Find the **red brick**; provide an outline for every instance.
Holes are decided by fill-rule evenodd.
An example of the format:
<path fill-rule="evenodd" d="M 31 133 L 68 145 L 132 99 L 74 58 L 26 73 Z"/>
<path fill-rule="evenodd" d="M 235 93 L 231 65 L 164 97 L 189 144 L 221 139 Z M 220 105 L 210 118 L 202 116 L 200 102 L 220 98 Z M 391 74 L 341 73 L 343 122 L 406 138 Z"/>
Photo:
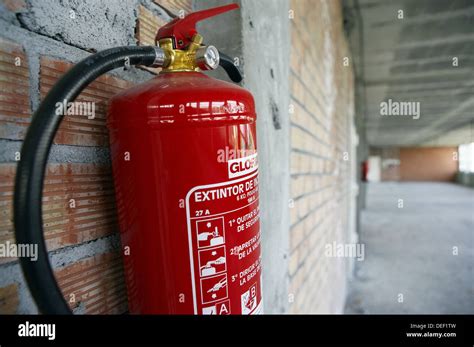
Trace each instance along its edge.
<path fill-rule="evenodd" d="M 119 251 L 98 255 L 85 259 L 55 270 L 55 274 L 61 289 L 66 300 L 72 309 L 82 305 L 85 314 L 121 314 L 127 311 L 127 301 L 126 290 L 123 277 L 123 263 Z"/>
<path fill-rule="evenodd" d="M 145 6 L 139 5 L 139 12 L 137 21 L 136 34 L 137 43 L 140 45 L 155 45 L 155 40 L 156 34 L 159 28 L 167 23 L 167 22 L 155 15 L 149 10 L 144 7 Z"/>
<path fill-rule="evenodd" d="M 9 10 L 13 12 L 19 12 L 24 10 L 25 8 L 26 10 L 26 4 L 25 0 L 2 0 L 3 3 L 5 7 Z"/>
<path fill-rule="evenodd" d="M 139 12 L 136 27 L 136 34 L 137 44 L 143 46 L 150 45 L 154 46 L 156 34 L 159 28 L 167 23 L 167 22 L 163 20 L 144 7 L 145 6 L 139 5 Z M 162 69 L 158 68 L 141 67 L 144 69 L 153 73 L 157 74 Z"/>
<path fill-rule="evenodd" d="M 19 303 L 18 285 L 16 284 L 11 284 L 4 287 L 0 287 L 0 314 L 16 314 Z"/>
<path fill-rule="evenodd" d="M 293 196 L 304 194 L 304 198 L 298 199 L 295 204 L 296 215 L 305 219 L 294 225 L 290 235 L 290 245 L 294 253 L 298 252 L 298 272 L 291 278 L 290 288 L 299 293 L 290 311 L 298 313 L 332 312 L 326 301 L 334 302 L 339 300 L 340 293 L 333 288 L 344 288 L 345 284 L 338 275 L 346 270 L 340 266 L 343 262 L 328 262 L 323 256 L 325 242 L 340 235 L 340 228 L 347 228 L 346 212 L 336 215 L 335 211 L 344 211 L 345 206 L 341 202 L 346 200 L 349 175 L 346 162 L 343 162 L 341 153 L 349 149 L 347 141 L 348 120 L 353 108 L 351 93 L 353 89 L 353 78 L 351 70 L 342 68 L 342 64 L 334 63 L 341 61 L 341 57 L 349 54 L 341 24 L 342 16 L 340 1 L 326 1 L 292 0 L 289 7 L 295 11 L 295 16 L 291 23 L 292 44 L 290 92 L 295 111 L 291 116 L 292 123 L 304 128 L 306 133 L 295 127 L 291 131 L 291 146 L 292 150 L 291 167 L 293 174 L 310 172 L 315 175 L 304 176 L 304 182 L 298 186 L 295 182 L 291 187 Z M 294 271 L 296 259 L 290 259 L 289 271 Z M 294 153 L 298 149 L 303 150 L 305 154 Z"/>
<path fill-rule="evenodd" d="M 108 146 L 108 135 L 105 123 L 106 121 L 106 110 L 107 104 L 110 98 L 121 91 L 131 87 L 134 83 L 120 79 L 110 75 L 105 75 L 100 77 L 89 85 L 78 97 L 75 101 L 82 102 L 95 102 L 95 119 L 89 119 L 85 116 L 81 115 L 66 115 L 63 120 L 54 141 L 57 144 L 79 145 L 86 146 Z M 41 97 L 43 100 L 47 93 L 62 75 L 71 68 L 73 64 L 63 61 L 46 57 L 41 57 L 40 80 L 40 89 Z"/>
<path fill-rule="evenodd" d="M 17 44 L 0 38 L 0 138 L 18 140 L 24 137 L 31 113 L 30 105 L 29 84 L 29 75 L 28 62 L 23 48 Z"/>
<path fill-rule="evenodd" d="M 176 16 L 179 16 L 182 12 L 179 11 L 184 11 L 185 16 L 191 12 L 192 12 L 192 0 L 154 0 L 154 2 L 172 14 Z"/>
<path fill-rule="evenodd" d="M 84 164 L 49 164 L 43 192 L 43 217 L 45 236 L 48 249 L 56 249 L 97 239 L 113 233 L 118 230 L 112 178 L 110 167 L 106 165 Z M 0 220 L 0 243 L 14 242 L 12 204 L 15 164 L 0 164 L 0 212 L 2 216 Z M 70 199 L 75 199 L 76 207 L 70 209 L 69 204 Z M 0 264 L 14 260 L 10 258 L 0 258 Z"/>

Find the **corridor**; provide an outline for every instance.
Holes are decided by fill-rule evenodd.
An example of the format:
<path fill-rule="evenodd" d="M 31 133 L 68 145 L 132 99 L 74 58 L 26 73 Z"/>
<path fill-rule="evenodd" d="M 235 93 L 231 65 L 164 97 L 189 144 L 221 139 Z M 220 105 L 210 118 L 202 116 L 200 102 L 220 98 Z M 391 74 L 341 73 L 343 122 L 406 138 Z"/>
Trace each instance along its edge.
<path fill-rule="evenodd" d="M 360 242 L 365 245 L 365 260 L 356 262 L 354 276 L 349 285 L 349 293 L 346 303 L 346 313 L 474 313 L 473 287 L 474 241 L 474 190 L 462 186 L 449 183 L 419 182 L 384 182 L 382 183 L 369 183 L 367 187 L 367 205 L 361 216 Z"/>

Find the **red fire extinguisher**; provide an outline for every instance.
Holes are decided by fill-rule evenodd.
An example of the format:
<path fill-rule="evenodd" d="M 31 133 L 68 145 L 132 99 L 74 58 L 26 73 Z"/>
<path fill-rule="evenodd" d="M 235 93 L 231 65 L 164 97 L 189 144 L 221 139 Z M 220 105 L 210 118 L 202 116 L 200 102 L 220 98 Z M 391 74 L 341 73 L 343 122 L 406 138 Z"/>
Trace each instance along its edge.
<path fill-rule="evenodd" d="M 74 99 L 84 87 L 103 73 L 126 63 L 162 67 L 160 74 L 149 81 L 123 92 L 112 99 L 109 107 L 107 125 L 109 130 L 113 172 L 130 312 L 160 314 L 253 314 L 262 312 L 261 261 L 260 249 L 258 160 L 256 146 L 256 117 L 253 97 L 248 91 L 236 85 L 209 77 L 201 72 L 222 66 L 234 82 L 241 81 L 240 73 L 230 58 L 222 54 L 214 46 L 204 46 L 202 37 L 196 31 L 195 22 L 239 7 L 234 4 L 194 13 L 174 20 L 158 30 L 155 47 L 122 47 L 101 52 L 80 62 L 57 83 L 35 113 L 24 143 L 17 173 L 15 195 L 15 222 L 17 243 L 39 242 L 40 255 L 37 262 L 21 259 L 25 276 L 40 309 L 49 313 L 66 313 L 70 311 L 54 279 L 44 242 L 41 215 L 41 192 L 48 152 L 61 118 L 53 113 L 54 102 Z"/>

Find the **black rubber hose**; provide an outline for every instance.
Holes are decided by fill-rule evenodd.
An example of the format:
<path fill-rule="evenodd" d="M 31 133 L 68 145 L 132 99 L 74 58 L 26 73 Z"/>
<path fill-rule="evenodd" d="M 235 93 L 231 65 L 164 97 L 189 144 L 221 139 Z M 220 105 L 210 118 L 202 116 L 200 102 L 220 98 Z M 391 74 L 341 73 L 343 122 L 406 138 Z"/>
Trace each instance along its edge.
<path fill-rule="evenodd" d="M 14 198 L 14 218 L 16 242 L 20 244 L 38 244 L 38 258 L 36 262 L 26 257 L 20 257 L 20 263 L 28 285 L 40 311 L 49 314 L 68 314 L 72 313 L 57 283 L 52 270 L 43 234 L 42 207 L 42 194 L 45 171 L 50 150 L 54 137 L 64 115 L 56 113 L 56 103 L 72 102 L 84 88 L 101 75 L 113 69 L 124 66 L 128 60 L 130 65 L 152 65 L 156 56 L 154 47 L 135 47 L 120 47 L 102 51 L 83 60 L 70 69 L 53 87 L 32 117 L 32 121 L 27 132 L 21 151 L 21 159 L 17 168 Z"/>

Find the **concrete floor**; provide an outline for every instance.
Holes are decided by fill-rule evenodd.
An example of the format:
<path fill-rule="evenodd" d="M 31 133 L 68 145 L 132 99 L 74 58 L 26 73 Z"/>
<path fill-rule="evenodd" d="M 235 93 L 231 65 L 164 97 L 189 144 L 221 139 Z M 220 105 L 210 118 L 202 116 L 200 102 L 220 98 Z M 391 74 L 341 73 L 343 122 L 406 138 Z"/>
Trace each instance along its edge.
<path fill-rule="evenodd" d="M 365 244 L 365 261 L 356 261 L 355 275 L 349 286 L 349 291 L 345 313 L 474 313 L 474 189 L 446 183 L 411 182 L 403 183 L 387 182 L 368 184 L 368 192 L 367 207 L 362 216 L 360 242 Z M 403 208 L 398 208 L 399 199 L 403 199 Z M 453 247 L 458 247 L 458 255 L 453 255 Z M 399 294 L 403 294 L 403 302 L 398 302 Z"/>

